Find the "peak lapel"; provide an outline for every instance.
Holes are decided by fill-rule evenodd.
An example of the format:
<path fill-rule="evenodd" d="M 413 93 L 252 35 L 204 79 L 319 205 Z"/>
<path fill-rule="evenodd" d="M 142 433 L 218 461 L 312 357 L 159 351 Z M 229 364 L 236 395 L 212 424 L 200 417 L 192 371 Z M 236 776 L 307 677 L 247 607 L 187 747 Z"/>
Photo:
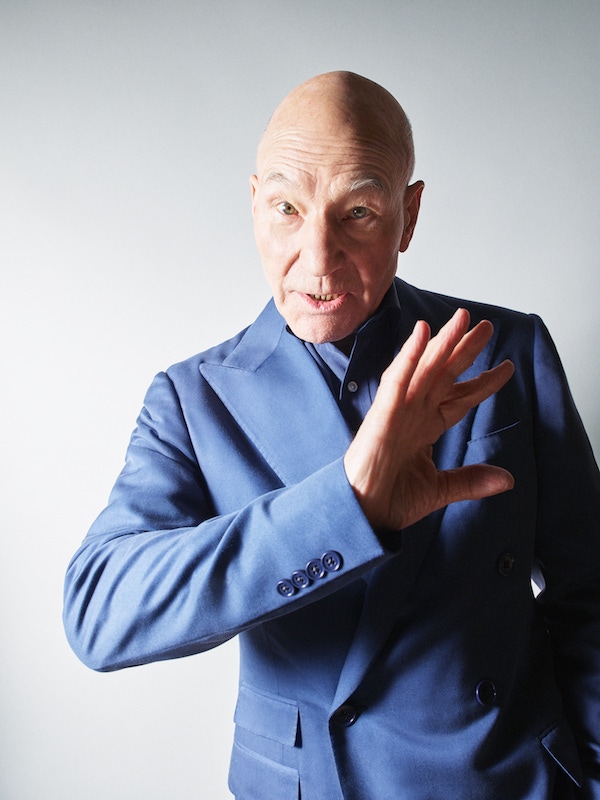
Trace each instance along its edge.
<path fill-rule="evenodd" d="M 295 484 L 343 455 L 352 436 L 318 367 L 302 342 L 286 330 L 283 321 L 271 302 L 229 356 L 220 363 L 202 363 L 200 371 L 238 423 L 285 485 Z"/>

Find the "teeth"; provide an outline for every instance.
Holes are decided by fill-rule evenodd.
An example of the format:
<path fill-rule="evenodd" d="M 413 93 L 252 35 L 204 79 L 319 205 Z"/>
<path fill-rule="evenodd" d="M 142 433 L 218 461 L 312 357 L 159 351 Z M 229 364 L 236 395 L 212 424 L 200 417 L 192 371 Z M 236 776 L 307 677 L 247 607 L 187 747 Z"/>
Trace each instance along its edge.
<path fill-rule="evenodd" d="M 337 294 L 331 294 L 321 295 L 313 294 L 312 296 L 315 300 L 320 301 L 324 301 L 328 302 L 336 299 L 341 295 Z"/>

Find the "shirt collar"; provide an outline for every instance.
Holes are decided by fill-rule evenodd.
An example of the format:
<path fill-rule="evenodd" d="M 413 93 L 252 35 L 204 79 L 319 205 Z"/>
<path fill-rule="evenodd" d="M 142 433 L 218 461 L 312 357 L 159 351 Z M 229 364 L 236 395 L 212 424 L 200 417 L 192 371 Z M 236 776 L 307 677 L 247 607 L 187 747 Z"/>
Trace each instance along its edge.
<path fill-rule="evenodd" d="M 358 339 L 362 337 L 363 332 L 369 328 L 371 333 L 373 329 L 378 327 L 378 321 L 390 317 L 399 324 L 401 308 L 397 291 L 394 283 L 392 283 L 375 312 L 355 331 L 355 346 Z M 324 346 L 323 344 L 314 345 L 301 339 L 305 345 L 311 344 L 314 348 L 320 348 Z M 297 336 L 286 323 L 286 331 L 293 336 Z M 334 347 L 338 349 L 333 342 L 323 343 L 329 347 Z"/>
<path fill-rule="evenodd" d="M 340 378 L 345 371 L 349 362 L 358 351 L 364 353 L 375 347 L 378 351 L 390 348 L 389 363 L 394 355 L 393 349 L 397 338 L 396 333 L 399 329 L 401 312 L 399 298 L 393 283 L 384 296 L 378 308 L 357 330 L 354 335 L 354 342 L 348 357 L 332 342 L 318 344 L 304 343 L 312 353 L 316 352 Z"/>

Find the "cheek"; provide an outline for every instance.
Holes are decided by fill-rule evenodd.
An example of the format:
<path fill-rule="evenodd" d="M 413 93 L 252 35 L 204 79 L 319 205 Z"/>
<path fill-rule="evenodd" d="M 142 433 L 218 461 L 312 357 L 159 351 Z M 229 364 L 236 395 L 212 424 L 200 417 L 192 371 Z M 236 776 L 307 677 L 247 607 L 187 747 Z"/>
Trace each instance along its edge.
<path fill-rule="evenodd" d="M 282 278 L 287 272 L 293 259 L 293 245 L 289 236 L 285 236 L 274 226 L 255 227 L 255 239 L 259 253 L 265 272 L 275 280 Z"/>
<path fill-rule="evenodd" d="M 263 269 L 264 274 L 268 284 L 275 298 L 282 293 L 282 285 L 285 277 L 288 271 L 288 268 L 285 250 L 280 244 L 266 236 L 262 236 L 259 241 L 257 237 L 257 246 Z"/>
<path fill-rule="evenodd" d="M 376 248 L 368 253 L 360 262 L 358 266 L 358 270 L 361 276 L 362 282 L 366 290 L 370 289 L 378 291 L 381 286 L 385 284 L 386 288 L 392 280 L 396 272 L 398 255 L 396 251 L 384 247 L 379 250 Z"/>

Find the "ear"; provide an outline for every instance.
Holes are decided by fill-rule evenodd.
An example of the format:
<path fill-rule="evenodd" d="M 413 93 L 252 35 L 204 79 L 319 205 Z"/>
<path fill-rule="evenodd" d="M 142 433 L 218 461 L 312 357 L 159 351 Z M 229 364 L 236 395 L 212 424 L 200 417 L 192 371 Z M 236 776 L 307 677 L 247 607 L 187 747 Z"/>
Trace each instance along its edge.
<path fill-rule="evenodd" d="M 399 252 L 405 252 L 409 246 L 416 224 L 420 207 L 421 197 L 424 186 L 423 181 L 417 181 L 406 188 L 403 201 L 404 209 L 404 227 L 399 248 Z"/>
<path fill-rule="evenodd" d="M 253 216 L 255 212 L 256 198 L 258 184 L 258 178 L 255 174 L 250 176 L 251 197 L 252 205 L 252 210 Z"/>

